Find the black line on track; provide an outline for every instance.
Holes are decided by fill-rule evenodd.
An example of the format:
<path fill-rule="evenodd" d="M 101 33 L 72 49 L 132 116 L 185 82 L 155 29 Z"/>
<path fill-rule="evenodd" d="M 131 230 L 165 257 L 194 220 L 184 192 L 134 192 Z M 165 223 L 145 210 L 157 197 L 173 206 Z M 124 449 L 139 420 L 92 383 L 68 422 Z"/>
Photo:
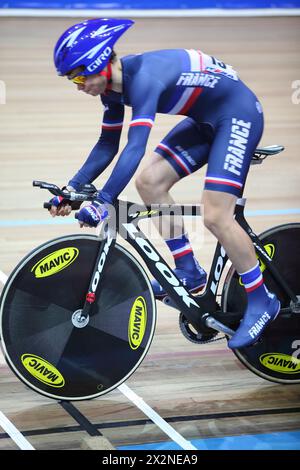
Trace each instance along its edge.
<path fill-rule="evenodd" d="M 71 402 L 59 402 L 64 409 L 67 409 L 61 403 L 71 405 L 68 409 L 72 409 L 72 413 L 66 410 L 76 421 L 81 423 L 79 425 L 59 427 L 56 428 L 40 429 L 24 431 L 20 431 L 25 437 L 52 434 L 58 434 L 68 432 L 78 432 L 84 430 L 86 431 L 91 435 L 102 435 L 99 429 L 123 428 L 133 426 L 142 426 L 154 423 L 149 419 L 123 421 L 104 423 L 97 423 L 93 424 L 83 415 L 79 411 Z M 251 416 L 257 416 L 300 413 L 300 407 L 293 407 L 291 408 L 268 409 L 262 410 L 256 410 L 232 412 L 217 413 L 201 415 L 187 416 L 179 416 L 164 418 L 168 423 L 198 421 L 214 419 L 235 418 Z M 0 433 L 0 439 L 4 439 L 10 437 L 5 433 Z M 75 414 L 80 419 L 75 418 Z M 90 434 L 90 433 L 96 432 L 96 434 Z"/>
<path fill-rule="evenodd" d="M 84 429 L 90 436 L 102 436 L 101 432 L 98 429 L 99 426 L 96 426 L 89 421 L 71 402 L 67 401 L 59 401 L 59 403 L 66 412 L 79 424 L 80 428 Z"/>

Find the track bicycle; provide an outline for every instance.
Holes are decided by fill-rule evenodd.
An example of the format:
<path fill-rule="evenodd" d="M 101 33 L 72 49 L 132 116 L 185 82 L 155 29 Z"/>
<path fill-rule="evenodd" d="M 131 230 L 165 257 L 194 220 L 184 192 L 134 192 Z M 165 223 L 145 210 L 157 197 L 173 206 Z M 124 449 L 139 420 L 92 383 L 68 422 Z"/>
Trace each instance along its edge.
<path fill-rule="evenodd" d="M 116 241 L 117 235 L 123 237 L 139 254 L 152 274 L 167 292 L 163 302 L 179 311 L 179 328 L 187 339 L 199 345 L 216 340 L 219 332 L 230 338 L 238 326 L 246 307 L 246 293 L 237 272 L 231 266 L 222 288 L 220 281 L 228 258 L 224 249 L 217 243 L 206 287 L 203 294 L 195 296 L 189 293 L 137 224 L 145 218 L 186 213 L 192 216 L 200 215 L 200 206 L 158 205 L 148 207 L 118 200 L 110 217 L 102 226 L 100 236 L 84 234 L 67 235 L 49 241 L 31 251 L 12 271 L 2 291 L 0 302 L 0 324 L 1 344 L 7 363 L 18 378 L 34 391 L 50 398 L 61 400 L 86 400 L 104 395 L 123 383 L 138 368 L 148 351 L 155 331 L 156 303 L 149 278 L 141 264 L 130 252 Z M 281 312 L 254 345 L 235 350 L 236 357 L 252 372 L 265 379 L 283 384 L 300 383 L 300 223 L 290 223 L 270 228 L 257 237 L 244 217 L 245 198 L 237 199 L 234 217 L 251 238 L 258 257 L 266 285 L 281 301 Z M 79 208 L 82 201 L 93 201 L 98 195 L 93 185 L 85 185 L 80 192 L 67 193 L 52 184 L 34 180 L 33 185 L 70 200 L 73 209 Z M 279 145 L 256 149 L 252 159 L 255 164 L 283 150 Z M 49 202 L 43 206 L 49 208 Z"/>

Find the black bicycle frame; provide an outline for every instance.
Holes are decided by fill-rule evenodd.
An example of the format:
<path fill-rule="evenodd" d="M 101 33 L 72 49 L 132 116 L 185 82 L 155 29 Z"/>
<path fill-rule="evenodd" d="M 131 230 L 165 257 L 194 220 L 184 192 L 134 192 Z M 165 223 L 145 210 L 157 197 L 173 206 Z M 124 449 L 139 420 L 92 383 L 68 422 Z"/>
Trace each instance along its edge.
<path fill-rule="evenodd" d="M 244 216 L 244 203 L 245 199 L 242 199 L 243 204 L 237 204 L 235 211 L 237 221 L 240 225 L 250 237 L 254 246 L 256 252 L 259 257 L 265 264 L 272 277 L 281 288 L 293 302 L 298 303 L 298 299 L 296 294 L 291 290 L 289 286 L 274 265 L 272 258 L 268 254 L 265 249 L 262 242 L 258 237 L 253 231 L 246 220 Z"/>
<path fill-rule="evenodd" d="M 110 217 L 107 222 L 103 225 L 99 242 L 100 243 L 99 250 L 82 313 L 82 318 L 92 314 L 93 304 L 98 290 L 101 283 L 101 275 L 105 266 L 109 259 L 110 252 L 116 241 L 116 236 L 118 232 L 123 238 L 129 242 L 145 261 L 149 270 L 156 279 L 165 287 L 167 292 L 174 300 L 179 309 L 186 313 L 189 320 L 194 327 L 199 330 L 205 328 L 201 321 L 201 314 L 199 305 L 196 299 L 187 291 L 182 283 L 175 275 L 171 269 L 152 244 L 145 236 L 138 226 L 139 220 L 149 217 L 170 214 L 171 206 L 164 206 L 162 205 L 150 208 L 140 205 L 118 201 L 117 209 L 113 217 Z M 191 215 L 195 215 L 200 208 L 196 206 L 174 206 L 174 211 L 191 209 Z M 123 220 L 120 223 L 120 214 Z"/>
<path fill-rule="evenodd" d="M 206 288 L 203 294 L 195 297 L 188 292 L 182 282 L 177 277 L 161 255 L 143 233 L 138 226 L 139 221 L 146 218 L 166 215 L 170 216 L 186 214 L 193 216 L 200 215 L 200 206 L 195 205 L 187 206 L 173 205 L 162 205 L 144 206 L 128 202 L 119 201 L 114 216 L 103 225 L 99 242 L 99 253 L 95 264 L 82 314 L 83 317 L 91 315 L 94 301 L 101 282 L 101 276 L 110 256 L 110 252 L 116 241 L 116 237 L 118 233 L 139 253 L 153 276 L 162 286 L 174 303 L 196 330 L 205 334 L 212 331 L 211 328 L 220 330 L 231 336 L 234 332 L 228 328 L 226 324 L 217 321 L 212 323 L 207 319 L 221 318 L 225 321 L 230 319 L 230 312 L 222 314 L 216 300 L 219 283 L 228 258 L 224 249 L 218 242 L 216 247 Z M 276 281 L 292 300 L 297 300 L 296 296 L 291 290 L 273 264 L 262 243 L 252 230 L 245 219 L 244 214 L 245 199 L 239 199 L 236 204 L 235 213 L 236 220 L 250 237 L 259 256 L 263 260 L 271 274 Z"/>

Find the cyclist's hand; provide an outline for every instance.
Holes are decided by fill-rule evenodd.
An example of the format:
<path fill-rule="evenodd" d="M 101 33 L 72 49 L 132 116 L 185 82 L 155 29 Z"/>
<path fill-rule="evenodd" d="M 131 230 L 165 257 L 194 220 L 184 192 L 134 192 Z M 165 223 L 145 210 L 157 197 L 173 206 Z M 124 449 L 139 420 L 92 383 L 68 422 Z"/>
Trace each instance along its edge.
<path fill-rule="evenodd" d="M 54 217 L 57 216 L 66 216 L 70 214 L 72 210 L 69 200 L 67 200 L 60 196 L 55 196 L 49 201 L 51 204 L 50 214 Z M 74 191 L 73 187 L 67 186 L 67 187 L 63 189 L 69 191 Z"/>
<path fill-rule="evenodd" d="M 108 211 L 106 205 L 98 201 L 94 201 L 93 203 L 84 206 L 80 210 L 77 216 L 77 219 L 81 228 L 84 226 L 87 227 L 97 227 L 98 224 L 105 220 L 108 216 Z"/>

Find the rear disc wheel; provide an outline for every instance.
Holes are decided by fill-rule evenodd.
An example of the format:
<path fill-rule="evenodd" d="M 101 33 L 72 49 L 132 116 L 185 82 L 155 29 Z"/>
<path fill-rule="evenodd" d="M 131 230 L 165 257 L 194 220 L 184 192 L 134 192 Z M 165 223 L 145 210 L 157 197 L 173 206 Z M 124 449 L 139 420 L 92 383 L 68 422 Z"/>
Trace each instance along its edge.
<path fill-rule="evenodd" d="M 278 285 L 266 268 L 263 262 L 259 260 L 265 283 L 268 289 L 276 294 L 281 303 L 281 308 L 290 310 L 289 314 L 281 311 L 274 322 L 270 324 L 260 339 L 254 345 L 244 348 L 234 350 L 236 357 L 250 370 L 263 378 L 274 382 L 290 384 L 300 383 L 300 320 L 299 305 L 293 305 L 287 295 Z M 293 291 L 299 298 L 300 292 L 300 224 L 295 223 L 278 226 L 263 233 L 259 237 L 269 255 L 273 260 L 275 266 Z M 245 311 L 247 304 L 247 299 L 245 290 L 236 271 L 231 267 L 226 279 L 222 296 L 222 307 L 225 312 L 238 312 Z"/>

